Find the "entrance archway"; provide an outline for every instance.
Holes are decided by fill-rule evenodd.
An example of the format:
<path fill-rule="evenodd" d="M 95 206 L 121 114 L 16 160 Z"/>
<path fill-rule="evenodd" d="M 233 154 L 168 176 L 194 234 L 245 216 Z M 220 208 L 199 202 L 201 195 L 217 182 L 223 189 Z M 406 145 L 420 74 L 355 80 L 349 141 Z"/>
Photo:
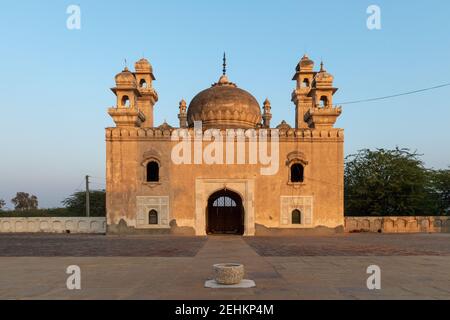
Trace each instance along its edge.
<path fill-rule="evenodd" d="M 209 198 L 208 202 L 206 218 L 206 230 L 207 234 L 229 234 L 244 235 L 244 209 L 242 204 L 242 200 L 239 194 L 229 190 L 225 189 L 213 193 Z"/>

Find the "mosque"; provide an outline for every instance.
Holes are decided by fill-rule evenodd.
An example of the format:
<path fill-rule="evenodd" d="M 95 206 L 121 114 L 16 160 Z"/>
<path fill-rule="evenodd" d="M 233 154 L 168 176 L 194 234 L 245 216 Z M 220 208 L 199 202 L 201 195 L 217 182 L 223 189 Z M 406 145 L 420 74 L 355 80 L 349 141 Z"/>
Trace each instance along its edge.
<path fill-rule="evenodd" d="M 167 123 L 155 126 L 154 115 L 158 95 L 153 85 L 155 77 L 151 64 L 145 58 L 136 62 L 132 72 L 126 68 L 115 77 L 115 86 L 112 90 L 116 97 L 116 104 L 107 111 L 115 125 L 106 129 L 106 169 L 107 233 L 164 233 L 202 236 L 212 234 L 257 235 L 293 233 L 322 229 L 340 230 L 344 224 L 343 199 L 344 155 L 343 151 L 344 131 L 333 126 L 341 113 L 341 108 L 333 105 L 333 96 L 337 89 L 333 85 L 334 77 L 326 71 L 322 62 L 319 71 L 314 69 L 314 62 L 305 54 L 296 66 L 293 78 L 296 84 L 291 97 L 295 108 L 295 124 L 292 128 L 285 120 L 275 127 L 271 125 L 272 109 L 270 101 L 266 99 L 261 106 L 255 97 L 227 78 L 225 56 L 223 72 L 218 81 L 196 95 L 189 103 L 181 99 L 178 109 L 179 126 L 173 127 Z"/>

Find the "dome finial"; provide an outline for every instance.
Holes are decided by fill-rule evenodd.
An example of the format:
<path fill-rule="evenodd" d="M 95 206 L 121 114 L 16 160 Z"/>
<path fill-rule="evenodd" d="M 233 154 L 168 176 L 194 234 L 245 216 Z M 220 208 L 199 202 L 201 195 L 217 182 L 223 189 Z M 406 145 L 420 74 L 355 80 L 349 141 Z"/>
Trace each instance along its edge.
<path fill-rule="evenodd" d="M 226 75 L 226 55 L 224 51 L 223 58 L 223 75 Z"/>

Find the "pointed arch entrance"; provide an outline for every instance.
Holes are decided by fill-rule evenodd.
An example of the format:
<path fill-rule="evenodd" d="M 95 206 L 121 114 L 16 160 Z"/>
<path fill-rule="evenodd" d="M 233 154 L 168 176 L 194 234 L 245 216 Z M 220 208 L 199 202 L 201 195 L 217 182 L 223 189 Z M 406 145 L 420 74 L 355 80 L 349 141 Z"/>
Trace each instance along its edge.
<path fill-rule="evenodd" d="M 206 230 L 207 234 L 229 234 L 244 235 L 244 209 L 241 196 L 237 193 L 226 189 L 222 189 L 212 194 L 208 199 L 206 218 Z"/>

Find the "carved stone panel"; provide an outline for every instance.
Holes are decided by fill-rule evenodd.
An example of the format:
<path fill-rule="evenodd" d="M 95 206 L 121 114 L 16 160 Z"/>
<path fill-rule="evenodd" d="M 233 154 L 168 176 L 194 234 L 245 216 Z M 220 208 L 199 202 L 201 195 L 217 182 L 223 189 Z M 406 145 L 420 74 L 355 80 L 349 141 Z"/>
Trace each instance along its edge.
<path fill-rule="evenodd" d="M 137 196 L 137 204 L 136 227 L 143 229 L 148 228 L 169 228 L 169 222 L 170 224 L 169 215 L 169 196 Z M 154 209 L 158 214 L 158 224 L 149 224 L 149 212 Z"/>
<path fill-rule="evenodd" d="M 296 228 L 312 227 L 313 223 L 313 196 L 281 196 L 280 227 L 285 228 Z M 301 213 L 301 224 L 296 225 L 292 224 L 292 212 L 295 210 L 299 210 Z"/>

